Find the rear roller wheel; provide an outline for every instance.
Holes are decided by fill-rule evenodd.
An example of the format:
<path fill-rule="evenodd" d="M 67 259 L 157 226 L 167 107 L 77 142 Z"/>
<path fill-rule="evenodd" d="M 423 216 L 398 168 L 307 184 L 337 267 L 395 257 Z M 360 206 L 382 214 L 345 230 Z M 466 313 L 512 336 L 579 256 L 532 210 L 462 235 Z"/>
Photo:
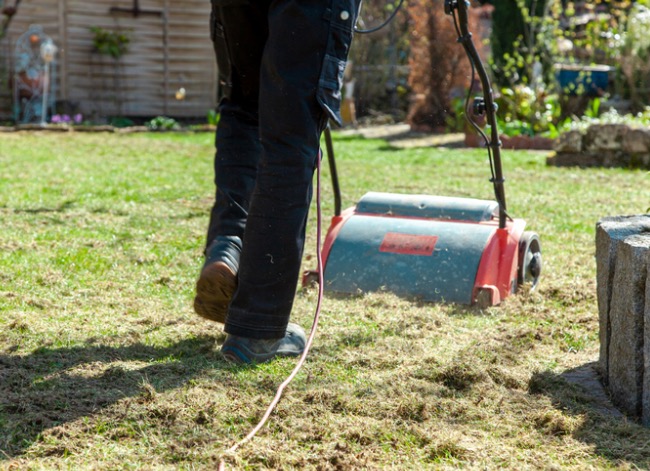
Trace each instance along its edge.
<path fill-rule="evenodd" d="M 525 231 L 522 235 L 519 244 L 519 254 L 518 277 L 517 283 L 519 288 L 523 285 L 529 285 L 531 290 L 534 290 L 538 284 L 542 269 L 542 261 L 541 246 L 539 237 L 536 233 L 529 231 Z"/>

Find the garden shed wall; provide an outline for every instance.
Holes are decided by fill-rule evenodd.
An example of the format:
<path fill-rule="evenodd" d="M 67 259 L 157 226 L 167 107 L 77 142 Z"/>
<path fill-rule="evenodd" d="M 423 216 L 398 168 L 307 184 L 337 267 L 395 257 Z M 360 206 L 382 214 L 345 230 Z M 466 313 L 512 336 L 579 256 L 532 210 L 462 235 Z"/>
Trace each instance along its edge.
<path fill-rule="evenodd" d="M 59 48 L 55 73 L 56 99 L 78 105 L 78 111 L 87 117 L 126 116 L 131 117 L 164 115 L 174 117 L 205 117 L 208 110 L 217 104 L 217 76 L 213 50 L 209 35 L 210 2 L 203 0 L 185 0 L 179 3 L 168 0 L 141 0 L 137 2 L 126 0 L 32 0 L 21 3 L 7 35 L 0 44 L 0 52 L 11 83 L 13 47 L 17 39 L 32 24 L 39 24 Z M 93 35 L 89 28 L 97 26 L 107 30 L 124 32 L 130 39 L 127 53 L 118 60 L 94 52 Z M 0 92 L 0 117 L 10 117 L 12 96 L 9 82 Z M 139 14 L 110 11 L 114 7 L 127 10 L 139 6 Z M 186 90 L 185 99 L 176 100 L 176 93 L 181 87 Z"/>

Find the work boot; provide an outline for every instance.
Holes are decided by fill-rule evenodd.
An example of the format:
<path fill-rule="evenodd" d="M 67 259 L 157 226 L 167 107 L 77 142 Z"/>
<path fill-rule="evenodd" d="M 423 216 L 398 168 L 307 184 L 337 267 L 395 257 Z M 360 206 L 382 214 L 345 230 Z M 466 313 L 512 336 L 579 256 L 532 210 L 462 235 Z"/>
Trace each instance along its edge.
<path fill-rule="evenodd" d="M 305 348 L 306 340 L 306 335 L 303 329 L 297 324 L 289 323 L 284 337 L 277 339 L 257 339 L 228 335 L 220 350 L 224 358 L 231 363 L 242 364 L 261 363 L 266 362 L 276 357 L 283 357 L 298 356 L 302 354 Z"/>
<path fill-rule="evenodd" d="M 237 276 L 241 247 L 241 241 L 239 237 L 233 236 L 218 236 L 206 250 L 206 259 L 196 285 L 196 295 L 194 301 L 194 310 L 201 317 L 221 323 L 225 322 L 229 305 L 237 285 Z"/>

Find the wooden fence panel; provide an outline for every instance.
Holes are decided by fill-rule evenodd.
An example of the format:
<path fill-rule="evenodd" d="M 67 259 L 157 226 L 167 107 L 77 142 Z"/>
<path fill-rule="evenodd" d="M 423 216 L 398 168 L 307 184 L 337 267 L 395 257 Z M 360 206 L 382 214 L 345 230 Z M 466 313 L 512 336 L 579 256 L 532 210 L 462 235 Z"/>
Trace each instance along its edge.
<path fill-rule="evenodd" d="M 90 2 L 83 0 L 33 0 L 29 2 L 22 2 L 0 51 L 12 50 L 16 39 L 31 24 L 41 24 L 46 34 L 50 35 L 60 49 L 57 59 L 57 99 L 75 105 L 84 115 L 98 120 L 110 116 L 144 117 L 164 115 L 180 118 L 201 118 L 216 105 L 217 77 L 214 54 L 209 37 L 210 2 L 203 0 L 188 0 L 181 2 L 166 0 L 143 0 L 139 2 L 141 12 L 137 15 L 126 12 L 111 12 L 112 7 L 133 8 L 133 1 L 97 0 Z M 89 30 L 94 25 L 108 30 L 125 32 L 130 37 L 129 50 L 117 61 L 93 51 L 93 33 Z M 0 117 L 9 113 L 11 95 L 7 89 L 0 91 Z M 186 90 L 185 100 L 175 99 L 176 91 L 182 87 Z M 4 58 L 11 68 L 11 58 Z"/>

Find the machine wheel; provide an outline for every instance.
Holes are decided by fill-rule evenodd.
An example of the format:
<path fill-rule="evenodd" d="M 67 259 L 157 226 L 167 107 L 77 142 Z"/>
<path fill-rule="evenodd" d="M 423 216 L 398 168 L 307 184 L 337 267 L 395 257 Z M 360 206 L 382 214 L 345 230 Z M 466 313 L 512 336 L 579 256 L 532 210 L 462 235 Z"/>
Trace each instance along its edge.
<path fill-rule="evenodd" d="M 535 233 L 530 231 L 526 231 L 522 234 L 519 245 L 518 281 L 517 279 L 518 288 L 523 285 L 530 285 L 530 289 L 534 290 L 538 284 L 542 269 L 542 261 L 541 246 L 539 236 Z"/>

